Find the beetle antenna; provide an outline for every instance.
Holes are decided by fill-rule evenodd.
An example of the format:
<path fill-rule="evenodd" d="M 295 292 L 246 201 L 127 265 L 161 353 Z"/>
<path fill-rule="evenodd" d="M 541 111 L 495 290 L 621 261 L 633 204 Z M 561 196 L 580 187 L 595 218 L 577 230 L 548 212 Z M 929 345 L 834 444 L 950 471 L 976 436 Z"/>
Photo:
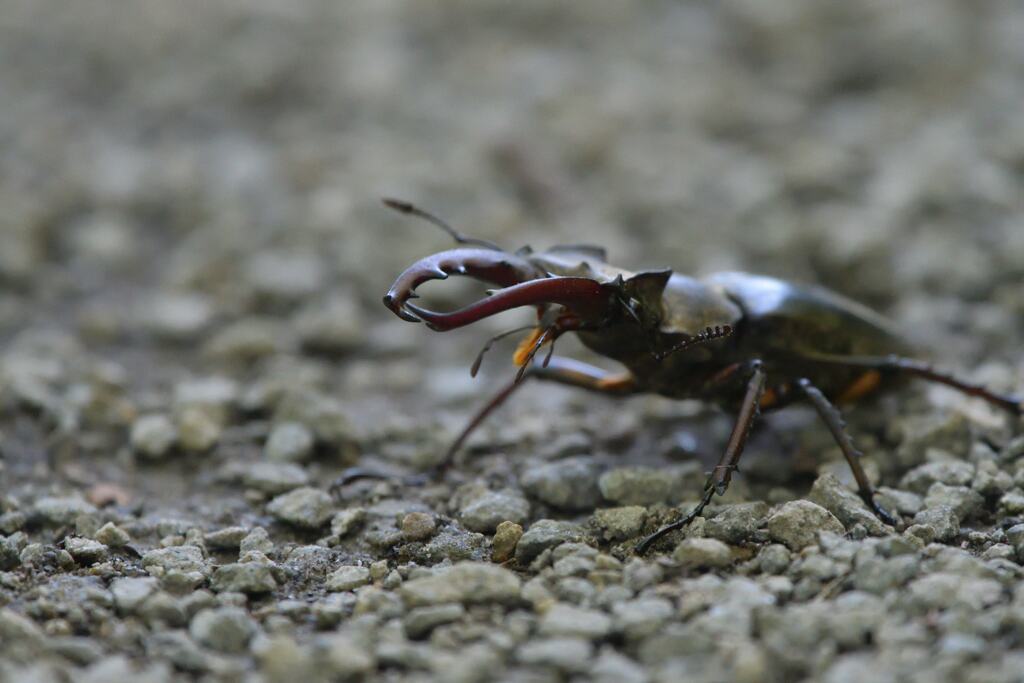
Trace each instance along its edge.
<path fill-rule="evenodd" d="M 392 198 L 384 197 L 381 202 L 386 206 L 401 213 L 418 217 L 442 229 L 459 244 L 474 245 L 497 251 L 504 251 L 501 247 L 494 243 L 484 239 L 474 238 L 463 235 L 446 222 L 434 215 L 409 202 Z"/>
<path fill-rule="evenodd" d="M 479 370 L 484 356 L 496 342 L 508 336 L 527 330 L 533 329 L 533 326 L 522 326 L 496 335 L 487 341 L 476 357 L 471 367 L 470 371 L 471 377 L 475 377 Z"/>
<path fill-rule="evenodd" d="M 681 342 L 665 352 L 652 354 L 659 361 L 670 355 L 704 343 L 730 336 L 733 332 L 732 326 L 728 325 L 708 327 L 703 331 Z"/>

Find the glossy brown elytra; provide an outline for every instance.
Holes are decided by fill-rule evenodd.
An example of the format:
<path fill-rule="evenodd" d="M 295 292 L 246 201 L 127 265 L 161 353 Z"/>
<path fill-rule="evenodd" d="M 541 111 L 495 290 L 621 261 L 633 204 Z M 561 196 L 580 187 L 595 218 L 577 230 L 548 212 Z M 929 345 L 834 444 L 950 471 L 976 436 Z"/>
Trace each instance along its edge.
<path fill-rule="evenodd" d="M 471 432 L 527 378 L 547 380 L 596 392 L 621 396 L 645 392 L 713 402 L 738 416 L 721 459 L 708 476 L 700 503 L 681 519 L 654 532 L 636 547 L 643 553 L 659 538 L 692 522 L 716 494 L 724 493 L 738 464 L 752 424 L 760 411 L 777 409 L 796 401 L 808 401 L 829 429 L 852 469 L 861 497 L 885 523 L 897 521 L 875 501 L 874 492 L 835 404 L 855 401 L 893 386 L 900 378 L 915 377 L 943 384 L 995 405 L 1018 417 L 1024 414 L 1024 400 L 1001 395 L 940 372 L 913 357 L 914 351 L 889 321 L 864 306 L 822 288 L 795 284 L 774 278 L 735 272 L 720 273 L 697 279 L 666 270 L 632 272 L 607 264 L 604 250 L 591 246 L 556 247 L 537 254 L 525 248 L 509 254 L 490 242 L 466 238 L 437 218 L 404 201 L 384 200 L 391 209 L 419 216 L 443 228 L 462 246 L 425 257 L 401 273 L 383 299 L 386 306 L 403 320 L 424 323 L 433 330 L 448 331 L 516 307 L 533 306 L 539 322 L 515 353 L 520 372 L 470 422 L 448 451 L 446 466 Z M 420 284 L 452 275 L 468 276 L 500 287 L 489 296 L 457 311 L 439 314 L 411 303 Z M 539 351 L 567 332 L 574 332 L 586 347 L 625 366 L 624 372 L 616 375 L 577 361 L 550 355 L 534 360 Z"/>

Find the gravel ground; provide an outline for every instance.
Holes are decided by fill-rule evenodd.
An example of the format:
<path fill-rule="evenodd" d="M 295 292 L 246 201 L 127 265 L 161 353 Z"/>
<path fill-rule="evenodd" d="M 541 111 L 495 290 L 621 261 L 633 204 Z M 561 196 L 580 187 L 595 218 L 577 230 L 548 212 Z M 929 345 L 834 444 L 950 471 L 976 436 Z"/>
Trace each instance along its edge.
<path fill-rule="evenodd" d="M 737 267 L 827 285 L 889 313 L 939 363 L 1000 390 L 1024 392 L 1024 5 L 1014 0 L 622 2 L 550 3 L 360 1 L 59 3 L 54 0 L 0 0 L 0 682 L 348 680 L 551 681 L 1024 681 L 1024 444 L 1019 423 L 947 390 L 914 385 L 850 413 L 850 427 L 888 506 L 903 517 L 896 530 L 865 513 L 838 451 L 809 410 L 789 409 L 763 421 L 732 488 L 684 533 L 642 559 L 631 552 L 637 538 L 693 503 L 731 425 L 728 417 L 696 404 L 641 397 L 620 402 L 532 385 L 476 435 L 461 465 L 442 481 L 415 485 L 405 476 L 429 468 L 480 401 L 513 372 L 502 345 L 474 381 L 466 371 L 483 338 L 525 319 L 515 313 L 443 336 L 396 320 L 379 303 L 393 277 L 416 258 L 449 246 L 444 234 L 381 208 L 381 194 L 416 200 L 472 234 L 509 245 L 599 242 L 626 268 L 670 266 L 692 274 Z M 468 300 L 478 289 L 452 281 L 426 288 L 440 306 Z M 339 472 L 358 463 L 396 476 L 329 487 Z M 560 352 L 589 358 L 570 342 Z"/>

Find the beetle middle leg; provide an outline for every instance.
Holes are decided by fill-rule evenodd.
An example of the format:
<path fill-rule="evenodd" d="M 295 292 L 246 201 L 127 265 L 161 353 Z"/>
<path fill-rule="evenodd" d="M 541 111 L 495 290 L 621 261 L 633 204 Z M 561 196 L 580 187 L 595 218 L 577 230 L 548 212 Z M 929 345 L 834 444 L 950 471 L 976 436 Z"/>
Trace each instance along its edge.
<path fill-rule="evenodd" d="M 982 386 L 959 379 L 951 374 L 936 369 L 927 363 L 914 359 L 897 356 L 878 357 L 862 356 L 839 356 L 827 354 L 809 354 L 805 353 L 800 355 L 808 361 L 852 368 L 861 368 L 886 375 L 902 375 L 914 377 L 941 384 L 956 390 L 965 395 L 983 400 L 1018 417 L 1024 416 L 1024 397 L 997 393 Z"/>
<path fill-rule="evenodd" d="M 641 541 L 636 548 L 637 553 L 644 554 L 654 542 L 671 532 L 686 526 L 702 513 L 715 494 L 723 495 L 727 489 L 744 449 L 752 426 L 759 412 L 760 402 L 765 389 L 766 377 L 760 361 L 754 361 L 749 364 L 750 376 L 738 416 L 726 448 L 718 463 L 711 472 L 705 484 L 702 498 L 698 505 L 680 520 L 664 526 Z"/>
<path fill-rule="evenodd" d="M 885 523 L 894 526 L 898 523 L 894 516 L 884 509 L 875 499 L 875 492 L 860 462 L 861 452 L 857 450 L 845 429 L 845 425 L 838 410 L 809 379 L 803 378 L 797 383 L 829 430 L 851 468 L 858 487 L 858 493 L 873 512 Z"/>

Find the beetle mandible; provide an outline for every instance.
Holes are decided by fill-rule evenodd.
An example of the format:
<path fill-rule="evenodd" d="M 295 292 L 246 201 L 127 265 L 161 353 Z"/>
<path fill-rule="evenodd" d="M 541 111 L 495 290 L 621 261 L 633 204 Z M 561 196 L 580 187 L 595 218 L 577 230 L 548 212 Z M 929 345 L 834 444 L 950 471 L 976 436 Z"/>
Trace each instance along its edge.
<path fill-rule="evenodd" d="M 737 272 L 718 273 L 698 279 L 666 270 L 631 272 L 607 264 L 604 249 L 586 245 L 556 247 L 537 254 L 525 247 L 512 255 L 489 241 L 467 238 L 440 219 L 407 202 L 385 199 L 386 206 L 427 220 L 448 232 L 462 246 L 421 258 L 400 275 L 384 297 L 385 306 L 405 321 L 423 322 L 434 331 L 449 331 L 513 308 L 534 306 L 539 322 L 515 353 L 519 374 L 483 407 L 453 443 L 442 466 L 447 466 L 471 432 L 527 378 L 545 380 L 604 394 L 620 396 L 648 392 L 679 399 L 690 398 L 715 403 L 738 416 L 720 461 L 708 475 L 699 504 L 679 520 L 655 531 L 636 547 L 642 553 L 663 536 L 692 522 L 717 494 L 722 496 L 736 471 L 751 428 L 760 411 L 778 409 L 801 399 L 810 403 L 832 435 L 852 470 L 861 497 L 880 519 L 893 526 L 898 521 L 879 504 L 835 403 L 850 403 L 894 386 L 900 378 L 915 377 L 937 382 L 986 401 L 1018 417 L 1024 414 L 1024 401 L 958 379 L 914 358 L 914 349 L 888 320 L 863 305 L 820 287 L 800 285 L 774 278 Z M 454 312 L 439 313 L 412 304 L 417 286 L 452 275 L 468 276 L 501 287 L 489 296 Z M 586 347 L 623 365 L 627 371 L 614 375 L 585 363 L 548 354 L 534 362 L 539 351 L 567 332 L 574 332 Z M 491 339 L 472 366 L 474 376 Z"/>

